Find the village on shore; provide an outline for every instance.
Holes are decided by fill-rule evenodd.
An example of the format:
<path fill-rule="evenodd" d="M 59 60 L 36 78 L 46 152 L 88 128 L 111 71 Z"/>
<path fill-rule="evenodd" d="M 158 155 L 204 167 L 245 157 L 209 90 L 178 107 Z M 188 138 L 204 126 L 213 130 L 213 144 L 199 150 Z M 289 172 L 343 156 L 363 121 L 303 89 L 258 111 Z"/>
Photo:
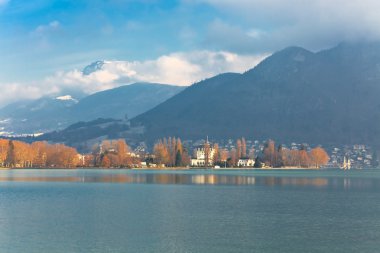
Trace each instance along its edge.
<path fill-rule="evenodd" d="M 355 145 L 352 149 L 342 153 L 341 149 L 334 148 L 330 155 L 320 145 L 312 148 L 307 144 L 299 144 L 293 143 L 288 147 L 282 144 L 277 146 L 273 140 L 268 140 L 264 142 L 252 141 L 247 141 L 243 138 L 220 143 L 210 142 L 208 138 L 194 142 L 186 141 L 182 142 L 180 138 L 171 137 L 157 140 L 151 152 L 147 152 L 147 148 L 141 144 L 132 150 L 123 139 L 113 140 L 105 140 L 93 146 L 91 152 L 86 154 L 79 154 L 76 149 L 60 144 L 50 144 L 46 142 L 40 142 L 27 143 L 15 140 L 0 139 L 0 167 L 5 168 L 141 168 L 145 169 L 194 168 L 212 168 L 216 169 L 239 168 L 252 168 L 261 169 L 279 168 L 294 169 L 301 168 L 305 169 L 334 168 L 343 167 L 349 165 L 355 168 L 363 168 L 362 165 L 376 166 L 377 158 L 365 152 L 367 148 L 363 145 Z M 354 154 L 358 160 L 353 160 Z"/>

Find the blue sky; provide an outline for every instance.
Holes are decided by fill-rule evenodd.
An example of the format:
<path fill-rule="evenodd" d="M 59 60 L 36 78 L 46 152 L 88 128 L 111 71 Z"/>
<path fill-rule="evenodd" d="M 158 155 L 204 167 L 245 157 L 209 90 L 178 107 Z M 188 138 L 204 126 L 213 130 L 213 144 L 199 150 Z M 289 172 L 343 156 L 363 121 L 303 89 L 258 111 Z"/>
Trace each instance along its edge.
<path fill-rule="evenodd" d="M 188 24 L 194 27 L 201 27 L 201 24 L 210 20 L 212 11 L 202 7 L 184 9 L 175 1 L 100 1 L 96 0 L 86 1 L 81 0 L 71 1 L 65 1 L 37 0 L 33 1 L 11 0 L 3 9 L 0 16 L 1 28 L 1 55 L 5 55 L 8 63 L 5 67 L 10 77 L 18 77 L 20 62 L 25 67 L 24 71 L 31 70 L 24 78 L 37 77 L 57 68 L 63 69 L 90 63 L 92 61 L 100 59 L 120 59 L 139 60 L 153 58 L 166 53 L 174 51 L 190 50 L 195 46 L 190 43 L 183 43 L 181 36 L 177 35 L 185 30 Z M 194 15 L 197 11 L 210 13 L 210 15 Z M 197 33 L 203 30 L 197 28 Z"/>
<path fill-rule="evenodd" d="M 312 1 L 290 0 L 183 0 L 179 1 L 131 0 L 0 0 L 0 54 L 2 58 L 0 62 L 0 86 L 4 91 L 0 97 L 0 105 L 24 98 L 35 98 L 75 86 L 89 93 L 137 81 L 152 81 L 183 85 L 187 85 L 218 73 L 228 71 L 242 72 L 254 66 L 267 55 L 288 46 L 299 45 L 314 51 L 333 46 L 342 41 L 378 40 L 380 36 L 380 4 L 374 0 L 316 0 Z M 87 65 L 97 60 L 108 60 L 105 68 L 100 72 L 88 77 L 82 76 L 80 70 Z"/>

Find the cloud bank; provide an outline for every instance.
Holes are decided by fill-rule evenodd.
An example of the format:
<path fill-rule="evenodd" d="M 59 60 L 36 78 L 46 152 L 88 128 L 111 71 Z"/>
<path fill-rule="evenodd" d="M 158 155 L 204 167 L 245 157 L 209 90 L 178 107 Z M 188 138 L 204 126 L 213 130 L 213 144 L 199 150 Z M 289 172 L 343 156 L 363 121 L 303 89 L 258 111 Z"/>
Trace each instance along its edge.
<path fill-rule="evenodd" d="M 278 50 L 291 45 L 299 45 L 310 49 L 319 50 L 325 47 L 330 47 L 344 41 L 365 41 L 380 40 L 380 2 L 376 0 L 315 0 L 311 1 L 293 0 L 197 0 L 192 2 L 209 4 L 223 13 L 229 18 L 223 19 L 216 19 L 208 25 L 209 32 L 204 45 L 214 45 L 218 48 L 235 52 L 259 52 L 263 50 L 271 51 Z M 236 22 L 229 22 L 224 20 L 232 20 Z"/>
<path fill-rule="evenodd" d="M 191 52 L 179 52 L 161 56 L 154 60 L 138 61 L 105 61 L 101 68 L 87 75 L 82 74 L 82 70 L 76 69 L 69 71 L 60 71 L 51 76 L 46 77 L 41 82 L 25 83 L 17 83 L 3 84 L 2 88 L 6 91 L 0 94 L 1 105 L 20 99 L 33 99 L 54 93 L 56 94 L 63 90 L 70 89 L 78 89 L 90 94 L 99 91 L 137 82 L 148 82 L 161 83 L 186 86 L 221 73 L 228 72 L 243 72 L 257 65 L 268 54 L 250 55 L 239 55 L 234 53 L 223 51 L 193 51 Z"/>
<path fill-rule="evenodd" d="M 17 0 L 0 0 L 0 19 L 2 26 L 0 30 L 0 52 L 2 56 L 0 77 L 1 83 L 0 106 L 18 99 L 39 97 L 68 88 L 79 88 L 89 93 L 135 82 L 156 82 L 183 85 L 187 85 L 222 72 L 242 72 L 252 67 L 265 56 L 267 52 L 274 52 L 293 45 L 301 46 L 314 51 L 332 47 L 343 41 L 367 41 L 380 40 L 380 1 L 376 0 L 223 0 L 181 0 L 168 4 L 164 1 L 123 1 L 91 1 L 79 0 L 73 5 L 55 5 L 45 0 L 32 2 Z M 98 58 L 132 58 L 140 61 L 107 61 L 101 70 L 89 75 L 82 75 L 81 69 L 70 69 Z M 56 72 L 61 69 L 69 70 Z"/>

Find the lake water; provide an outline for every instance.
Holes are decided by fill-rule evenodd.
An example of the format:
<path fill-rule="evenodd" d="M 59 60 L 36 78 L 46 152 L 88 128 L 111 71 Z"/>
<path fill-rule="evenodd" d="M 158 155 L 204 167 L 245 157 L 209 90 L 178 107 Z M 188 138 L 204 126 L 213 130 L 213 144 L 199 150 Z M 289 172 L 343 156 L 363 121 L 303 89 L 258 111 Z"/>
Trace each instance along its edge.
<path fill-rule="evenodd" d="M 13 170 L 0 172 L 0 253 L 111 252 L 218 252 L 279 252 L 283 253 L 312 252 L 380 252 L 380 170 L 346 171 L 308 171 L 304 170 L 292 171 L 261 170 L 257 171 L 207 171 L 203 170 L 181 171 L 84 170 Z"/>

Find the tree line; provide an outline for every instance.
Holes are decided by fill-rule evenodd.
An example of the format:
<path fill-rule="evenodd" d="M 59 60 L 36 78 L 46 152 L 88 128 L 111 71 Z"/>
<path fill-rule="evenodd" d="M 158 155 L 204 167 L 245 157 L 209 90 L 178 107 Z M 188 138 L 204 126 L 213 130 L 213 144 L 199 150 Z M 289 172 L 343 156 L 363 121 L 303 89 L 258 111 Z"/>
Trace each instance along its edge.
<path fill-rule="evenodd" d="M 238 161 L 241 159 L 250 159 L 255 160 L 255 167 L 259 168 L 264 166 L 273 167 L 296 167 L 309 168 L 311 167 L 318 168 L 328 163 L 329 157 L 327 153 L 323 148 L 319 147 L 313 148 L 309 152 L 305 146 L 301 146 L 300 150 L 294 150 L 283 147 L 282 145 L 276 146 L 274 140 L 269 140 L 266 142 L 263 150 L 258 152 L 255 151 L 254 147 L 248 148 L 244 137 L 236 140 L 236 145 L 230 149 L 220 148 L 216 142 L 212 147 L 214 152 L 213 160 L 213 164 L 228 167 L 234 167 L 238 166 Z M 208 163 L 208 159 L 210 156 L 211 148 L 209 143 L 204 143 L 203 147 L 205 152 L 206 165 Z"/>
<path fill-rule="evenodd" d="M 252 147 L 248 148 L 244 137 L 240 138 L 242 139 L 238 139 L 237 138 L 235 147 L 233 147 L 229 150 L 224 148 L 219 148 L 218 144 L 214 144 L 214 153 L 215 151 L 214 160 L 214 164 L 220 165 L 221 166 L 234 167 L 238 166 L 238 163 L 239 159 L 255 159 L 256 156 L 254 147 Z"/>
<path fill-rule="evenodd" d="M 99 145 L 94 145 L 93 150 L 91 153 L 84 155 L 80 155 L 74 148 L 66 146 L 62 144 L 52 144 L 42 141 L 34 142 L 30 144 L 20 141 L 14 140 L 0 139 L 0 167 L 39 168 L 46 168 L 50 167 L 61 168 L 86 167 L 103 167 L 107 168 L 114 167 L 131 167 L 135 164 L 140 164 L 140 159 L 138 156 L 134 156 L 130 148 L 123 139 L 117 140 L 103 140 Z"/>
<path fill-rule="evenodd" d="M 49 144 L 46 142 L 34 142 L 30 144 L 23 142 L 14 140 L 0 139 L 0 166 L 5 167 L 22 167 L 26 168 L 31 167 L 56 167 L 69 168 L 77 166 L 80 159 L 76 149 L 60 144 Z"/>
<path fill-rule="evenodd" d="M 87 155 L 84 166 L 97 167 L 102 167 L 107 168 L 114 167 L 112 168 L 132 167 L 135 165 L 140 164 L 140 157 L 134 154 L 131 149 L 127 144 L 124 139 L 120 139 L 116 140 L 103 140 L 99 145 L 95 145 L 91 155 Z"/>
<path fill-rule="evenodd" d="M 282 145 L 276 146 L 274 140 L 268 140 L 265 144 L 263 150 L 256 151 L 253 146 L 249 148 L 244 137 L 240 139 L 237 139 L 235 145 L 229 149 L 219 147 L 218 143 L 211 144 L 206 141 L 203 145 L 205 164 L 213 163 L 211 164 L 229 167 L 237 167 L 240 159 L 250 159 L 255 161 L 255 167 L 261 167 L 265 166 L 272 167 L 299 167 L 308 168 L 312 167 L 317 168 L 327 164 L 329 157 L 327 153 L 323 148 L 319 147 L 314 148 L 308 151 L 305 146 L 301 146 L 300 150 L 294 150 L 283 147 Z M 152 162 L 159 164 L 163 164 L 170 167 L 186 166 L 190 164 L 190 158 L 189 151 L 183 146 L 180 138 L 171 137 L 157 140 L 153 149 L 153 157 Z M 193 149 L 192 157 L 196 158 L 196 149 Z"/>
<path fill-rule="evenodd" d="M 179 167 L 186 166 L 190 164 L 190 157 L 187 149 L 183 147 L 181 139 L 173 137 L 159 139 L 156 143 L 153 148 L 153 162 L 157 164 L 163 164 L 170 167 Z"/>
<path fill-rule="evenodd" d="M 262 161 L 267 165 L 273 167 L 294 167 L 311 168 L 309 167 L 319 168 L 319 167 L 327 164 L 329 160 L 329 157 L 327 153 L 323 148 L 319 147 L 314 148 L 309 151 L 308 152 L 306 147 L 302 145 L 299 150 L 293 150 L 285 148 L 280 145 L 276 148 L 275 142 L 273 140 L 269 140 L 266 144 L 261 157 L 258 158 L 258 162 Z"/>
<path fill-rule="evenodd" d="M 66 146 L 62 144 L 51 144 L 42 141 L 34 142 L 30 144 L 15 140 L 0 139 L 0 167 L 53 167 L 70 168 L 79 166 L 82 167 L 102 167 L 109 168 L 136 167 L 141 166 L 141 161 L 145 161 L 148 165 L 156 164 L 157 166 L 164 165 L 168 167 L 181 167 L 190 165 L 191 156 L 189 151 L 189 147 L 184 147 L 180 138 L 172 137 L 157 140 L 154 145 L 152 154 L 135 154 L 127 144 L 124 139 L 114 140 L 105 140 L 94 146 L 91 153 L 84 155 L 80 155 L 74 148 Z M 236 145 L 230 149 L 222 148 L 216 143 L 212 145 L 207 142 L 203 146 L 205 154 L 205 160 L 215 165 L 234 167 L 238 166 L 239 159 L 250 159 L 255 160 L 255 167 L 269 166 L 272 167 L 319 167 L 327 164 L 329 157 L 324 149 L 320 147 L 309 149 L 303 146 L 298 150 L 294 150 L 286 148 L 280 145 L 276 147 L 274 140 L 267 141 L 262 151 L 256 152 L 253 147 L 247 147 L 246 139 L 242 138 L 236 141 Z"/>

